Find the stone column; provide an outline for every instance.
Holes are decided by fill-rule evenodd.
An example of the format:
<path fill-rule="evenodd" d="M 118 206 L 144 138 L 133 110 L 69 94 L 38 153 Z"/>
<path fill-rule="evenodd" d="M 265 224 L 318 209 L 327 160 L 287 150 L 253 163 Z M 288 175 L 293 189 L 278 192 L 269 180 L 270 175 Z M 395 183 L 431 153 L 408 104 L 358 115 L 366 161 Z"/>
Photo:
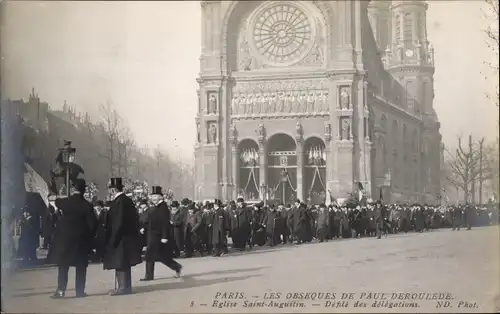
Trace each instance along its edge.
<path fill-rule="evenodd" d="M 239 153 L 239 149 L 237 141 L 234 139 L 230 139 L 231 149 L 231 168 L 232 178 L 230 184 L 232 189 L 231 194 L 231 199 L 236 200 L 239 187 L 239 160 L 240 162 Z"/>
<path fill-rule="evenodd" d="M 331 182 L 333 179 L 334 166 L 332 152 L 330 145 L 331 145 L 332 134 L 331 133 L 331 124 L 327 122 L 326 122 L 324 127 L 325 135 L 324 133 L 325 139 L 325 149 L 326 161 L 325 159 L 326 167 L 326 176 L 325 180 L 326 184 L 325 188 L 333 193 L 332 188 L 328 186 L 328 182 Z"/>
<path fill-rule="evenodd" d="M 259 138 L 259 194 L 262 201 L 265 197 L 266 196 L 262 194 L 262 187 L 268 186 L 267 185 L 267 154 L 266 143 L 264 139 L 261 141 Z"/>
<path fill-rule="evenodd" d="M 304 197 L 303 192 L 303 174 L 304 160 L 303 143 L 302 138 L 298 139 L 297 140 L 296 148 L 297 162 L 297 181 L 296 188 L 297 198 L 304 202 L 303 197 Z"/>
<path fill-rule="evenodd" d="M 297 198 L 303 201 L 303 172 L 304 162 L 303 139 L 303 129 L 301 123 L 297 121 L 296 130 L 296 134 L 295 138 L 296 142 L 296 149 L 297 165 L 296 190 Z"/>
<path fill-rule="evenodd" d="M 265 196 L 262 192 L 263 187 L 267 187 L 267 161 L 266 132 L 262 123 L 258 130 L 259 135 L 258 139 L 259 145 L 259 190 L 260 200 L 264 200 Z"/>

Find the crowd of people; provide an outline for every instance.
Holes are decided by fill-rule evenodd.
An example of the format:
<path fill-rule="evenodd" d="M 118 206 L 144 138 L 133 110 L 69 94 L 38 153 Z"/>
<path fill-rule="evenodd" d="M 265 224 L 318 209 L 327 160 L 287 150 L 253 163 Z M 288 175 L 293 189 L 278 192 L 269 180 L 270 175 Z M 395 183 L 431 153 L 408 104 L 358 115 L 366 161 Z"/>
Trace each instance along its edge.
<path fill-rule="evenodd" d="M 57 199 L 52 195 L 42 225 L 43 247 L 48 249 L 47 262 L 60 265 L 59 288 L 54 297 L 63 297 L 67 281 L 67 269 L 75 264 L 82 265 L 77 271 L 77 294 L 83 295 L 82 280 L 88 261 L 102 262 L 106 269 L 116 269 L 118 286 L 115 295 L 126 294 L 131 291 L 130 267 L 147 260 L 144 280 L 154 280 L 154 262 L 159 261 L 171 268 L 179 277 L 182 266 L 173 258 L 211 255 L 218 257 L 234 250 L 243 251 L 259 246 L 273 246 L 290 243 L 299 244 L 351 238 L 375 237 L 379 239 L 390 234 L 427 231 L 439 228 L 451 228 L 455 230 L 498 223 L 498 206 L 488 208 L 469 204 L 443 207 L 439 206 L 414 204 L 385 204 L 381 201 L 371 202 L 351 200 L 340 204 L 334 201 L 329 204 L 306 204 L 297 198 L 292 205 L 279 202 L 268 204 L 263 202 L 247 204 L 243 198 L 224 203 L 220 200 L 197 202 L 184 198 L 180 203 L 171 198 L 171 193 L 163 193 L 160 187 L 153 187 L 150 194 L 137 197 L 124 193 L 120 178 L 115 178 L 110 188 L 111 198 L 107 201 L 94 200 L 93 204 L 85 200 L 85 188 L 81 186 L 72 188 L 79 198 Z M 37 222 L 28 211 L 24 211 L 21 225 L 20 252 L 26 260 L 36 260 L 36 245 L 29 245 L 29 238 L 38 238 Z M 89 241 L 84 252 L 69 248 L 75 245 L 75 231 Z M 79 214 L 73 216 L 66 214 L 80 210 Z"/>

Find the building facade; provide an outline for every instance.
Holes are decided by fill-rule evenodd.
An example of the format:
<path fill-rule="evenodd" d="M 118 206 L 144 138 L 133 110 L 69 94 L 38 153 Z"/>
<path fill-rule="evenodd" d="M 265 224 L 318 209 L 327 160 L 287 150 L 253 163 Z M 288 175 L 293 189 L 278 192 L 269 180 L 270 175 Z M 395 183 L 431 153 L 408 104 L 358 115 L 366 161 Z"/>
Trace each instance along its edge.
<path fill-rule="evenodd" d="M 438 120 L 433 107 L 433 78 L 434 68 L 433 51 L 426 34 L 426 16 L 427 4 L 423 1 L 355 1 L 202 1 L 202 47 L 198 94 L 197 135 L 195 149 L 195 195 L 196 199 L 219 198 L 226 200 L 242 195 L 247 200 L 284 199 L 287 204 L 296 198 L 322 202 L 326 189 L 339 198 L 346 197 L 360 181 L 368 198 L 377 199 L 381 196 L 387 201 L 437 201 L 440 193 L 440 163 L 441 139 Z"/>

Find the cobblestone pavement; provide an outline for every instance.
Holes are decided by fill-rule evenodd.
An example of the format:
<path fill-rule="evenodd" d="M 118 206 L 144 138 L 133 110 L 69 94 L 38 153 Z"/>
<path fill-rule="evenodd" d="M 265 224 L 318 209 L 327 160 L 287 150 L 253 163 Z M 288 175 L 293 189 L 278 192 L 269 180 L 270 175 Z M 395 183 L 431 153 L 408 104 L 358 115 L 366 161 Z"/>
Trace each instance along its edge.
<path fill-rule="evenodd" d="M 499 228 L 495 226 L 457 232 L 438 230 L 420 234 L 398 234 L 379 240 L 372 238 L 334 241 L 296 246 L 284 246 L 273 249 L 260 249 L 241 254 L 232 254 L 218 258 L 207 257 L 179 260 L 184 266 L 183 278 L 174 278 L 172 271 L 162 265 L 156 265 L 156 281 L 145 283 L 138 281 L 144 275 L 144 263 L 133 268 L 134 295 L 110 298 L 107 294 L 114 284 L 113 272 L 103 270 L 101 265 L 91 265 L 88 272 L 87 291 L 89 297 L 82 299 L 74 299 L 74 289 L 67 292 L 67 299 L 53 300 L 49 298 L 55 288 L 56 268 L 44 268 L 20 271 L 3 280 L 6 287 L 5 312 L 82 313 L 98 312 L 102 313 L 215 312 L 461 312 L 489 312 L 498 311 L 500 297 Z M 299 300 L 299 295 L 293 294 L 303 292 L 317 293 L 308 295 L 308 299 Z M 441 299 L 440 304 L 435 300 L 410 300 L 415 297 Z M 71 270 L 69 287 L 73 285 L 74 270 Z M 376 297 L 385 298 L 377 304 L 372 298 Z M 435 295 L 423 293 L 443 293 Z M 383 295 L 373 293 L 388 293 Z"/>

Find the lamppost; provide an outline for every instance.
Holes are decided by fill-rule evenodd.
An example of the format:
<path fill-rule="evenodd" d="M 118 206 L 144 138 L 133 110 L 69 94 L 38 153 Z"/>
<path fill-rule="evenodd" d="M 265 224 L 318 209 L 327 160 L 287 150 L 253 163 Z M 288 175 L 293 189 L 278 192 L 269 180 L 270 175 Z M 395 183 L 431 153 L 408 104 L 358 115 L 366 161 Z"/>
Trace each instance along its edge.
<path fill-rule="evenodd" d="M 282 199 L 283 203 L 286 203 L 286 184 L 288 180 L 288 173 L 286 169 L 285 168 L 281 171 L 281 175 L 282 191 Z"/>
<path fill-rule="evenodd" d="M 70 195 L 70 178 L 71 166 L 75 160 L 76 150 L 76 149 L 71 146 L 72 141 L 64 141 L 64 147 L 60 149 L 62 153 L 62 157 L 65 169 L 66 170 L 65 177 L 66 193 L 69 198 Z"/>

